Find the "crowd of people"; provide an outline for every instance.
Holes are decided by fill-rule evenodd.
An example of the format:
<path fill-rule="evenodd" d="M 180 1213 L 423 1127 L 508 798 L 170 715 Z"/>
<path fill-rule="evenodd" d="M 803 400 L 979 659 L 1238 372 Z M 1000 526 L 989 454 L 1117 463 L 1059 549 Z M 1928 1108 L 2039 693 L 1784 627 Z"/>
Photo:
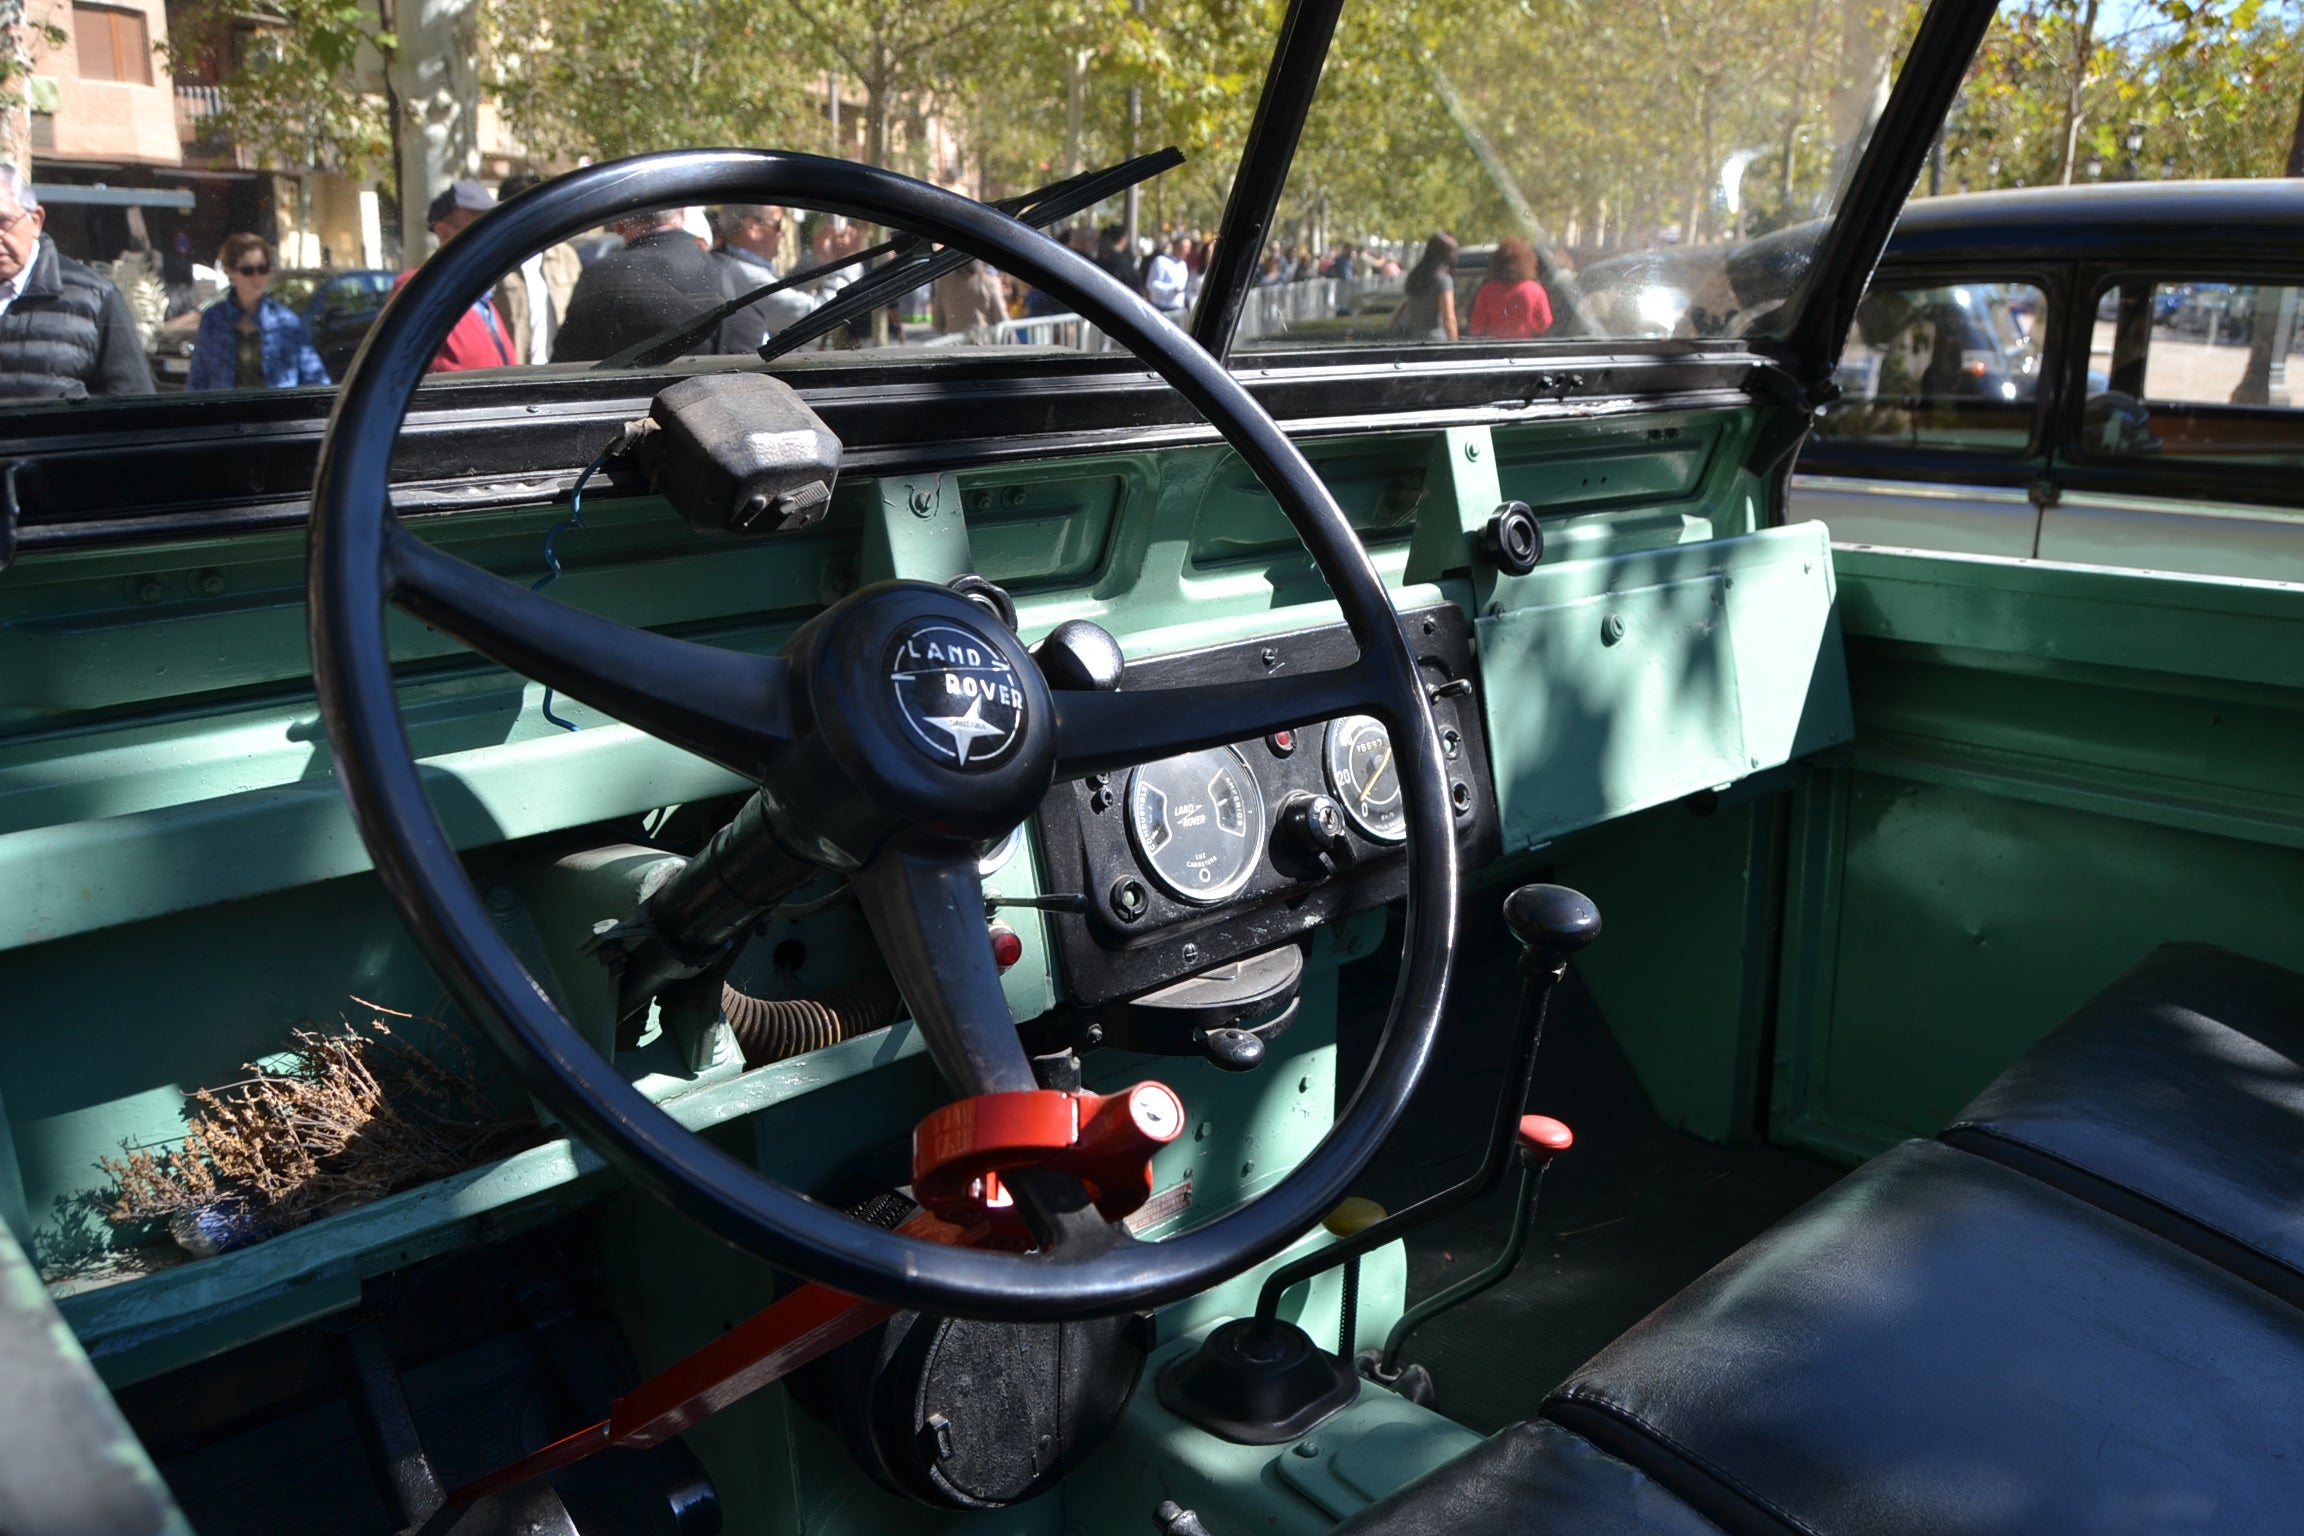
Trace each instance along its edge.
<path fill-rule="evenodd" d="M 842 219 L 820 218 L 805 235 L 785 208 L 731 204 L 712 210 L 673 208 L 634 215 L 608 225 L 611 247 L 588 264 L 565 242 L 529 256 L 461 315 L 431 361 L 435 372 L 611 358 L 719 307 L 736 306 L 685 351 L 749 355 L 854 281 L 853 269 L 839 268 L 767 294 L 793 267 L 829 267 L 861 250 L 864 231 Z M 63 255 L 43 230 L 45 216 L 28 178 L 0 163 L 0 398 L 64 398 L 149 393 L 155 388 L 141 335 L 120 292 L 97 270 Z M 1454 291 L 1460 246 L 1449 233 L 1435 232 L 1405 274 L 1394 257 L 1344 243 L 1319 260 L 1310 249 L 1273 244 L 1260 256 L 1254 281 L 1260 286 L 1324 279 L 1402 279 L 1390 330 L 1405 339 L 1536 338 L 1552 329 L 1553 309 L 1528 242 L 1505 238 L 1494 247 L 1467 314 Z M 186 385 L 195 390 L 298 387 L 333 383 L 302 315 L 268 291 L 281 262 L 274 242 L 254 232 L 236 232 L 224 240 L 216 261 L 229 287 L 201 312 Z M 1060 232 L 1063 242 L 1181 325 L 1196 303 L 1214 259 L 1216 240 L 1185 229 L 1132 243 L 1122 225 L 1078 223 Z M 938 278 L 926 300 L 937 333 L 991 340 L 1002 322 L 1063 314 L 1068 305 L 978 261 Z M 442 248 L 499 204 L 540 184 L 525 172 L 490 188 L 477 180 L 457 179 L 427 209 L 429 229 Z M 876 332 L 880 340 L 903 340 L 902 315 Z M 851 327 L 850 340 L 874 335 L 870 327 Z"/>

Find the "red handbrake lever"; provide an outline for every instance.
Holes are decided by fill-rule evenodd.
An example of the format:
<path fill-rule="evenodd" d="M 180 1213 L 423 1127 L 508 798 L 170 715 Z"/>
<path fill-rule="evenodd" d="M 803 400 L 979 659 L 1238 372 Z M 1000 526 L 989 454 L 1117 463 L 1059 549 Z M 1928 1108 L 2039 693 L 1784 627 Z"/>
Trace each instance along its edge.
<path fill-rule="evenodd" d="M 986 1095 L 950 1104 L 928 1116 L 914 1134 L 915 1194 L 925 1207 L 896 1229 L 905 1235 L 954 1246 L 996 1247 L 1028 1243 L 1029 1235 L 998 1182 L 999 1171 L 1041 1166 L 1080 1176 L 1106 1219 L 1122 1220 L 1143 1205 L 1152 1188 L 1151 1155 L 1184 1127 L 1181 1101 L 1163 1085 L 1147 1082 L 1116 1095 L 1038 1091 Z M 466 1505 L 611 1448 L 649 1449 L 877 1326 L 899 1311 L 811 1281 L 615 1401 L 609 1417 L 451 1492 L 449 1502 Z"/>

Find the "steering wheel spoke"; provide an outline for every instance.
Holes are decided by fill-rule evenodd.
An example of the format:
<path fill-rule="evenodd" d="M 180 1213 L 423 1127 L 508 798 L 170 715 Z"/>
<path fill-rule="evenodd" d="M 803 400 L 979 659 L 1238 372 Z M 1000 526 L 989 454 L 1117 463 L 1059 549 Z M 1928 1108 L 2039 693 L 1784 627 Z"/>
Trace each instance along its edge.
<path fill-rule="evenodd" d="M 385 579 L 394 605 L 510 669 L 755 781 L 792 734 L 789 669 L 783 657 L 750 656 L 640 630 L 558 602 L 431 547 L 393 519 L 385 525 Z"/>
<path fill-rule="evenodd" d="M 852 885 L 893 976 L 946 1081 L 960 1097 L 1029 1090 L 1039 1087 L 1002 989 L 988 934 L 982 882 L 974 853 L 913 848 L 900 843 L 885 850 L 852 877 Z"/>
<path fill-rule="evenodd" d="M 1057 724 L 1057 776 L 1070 779 L 1252 738 L 1353 713 L 1391 714 L 1393 708 L 1380 679 L 1363 660 L 1346 667 L 1258 680 L 1140 691 L 1057 691 L 1054 695 Z"/>

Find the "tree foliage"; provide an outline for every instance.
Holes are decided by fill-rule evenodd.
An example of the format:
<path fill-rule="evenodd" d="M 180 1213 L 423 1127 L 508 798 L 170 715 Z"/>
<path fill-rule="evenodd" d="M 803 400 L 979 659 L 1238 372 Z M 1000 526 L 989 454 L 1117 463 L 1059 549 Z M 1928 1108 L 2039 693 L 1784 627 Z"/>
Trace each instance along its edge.
<path fill-rule="evenodd" d="M 379 29 L 375 9 L 357 0 L 188 0 L 170 11 L 172 63 L 181 65 L 204 56 L 209 63 L 224 65 L 216 126 L 262 164 L 338 171 L 358 178 L 389 161 L 392 128 L 384 98 L 359 88 L 361 53 L 366 48 L 388 55 L 397 43 L 392 33 Z"/>
<path fill-rule="evenodd" d="M 1286 193 L 1280 227 L 1302 240 L 1413 239 L 1441 227 L 1473 240 L 1534 231 L 1580 246 L 1747 237 L 1827 212 L 1861 148 L 1919 18 L 1919 0 L 1364 0 L 1346 7 Z M 829 145 L 827 97 L 836 82 L 852 129 L 847 152 L 995 197 L 1172 142 L 1189 161 L 1146 191 L 1147 223 L 1213 227 L 1228 194 L 1284 6 L 1273 0 L 486 0 L 492 86 L 514 128 L 539 156 L 569 160 L 695 143 Z M 2299 0 L 2007 0 L 1963 91 L 1943 141 L 1943 190 L 2121 176 L 2277 175 L 2293 137 L 2304 79 Z M 932 121 L 957 145 L 958 155 L 927 155 Z"/>

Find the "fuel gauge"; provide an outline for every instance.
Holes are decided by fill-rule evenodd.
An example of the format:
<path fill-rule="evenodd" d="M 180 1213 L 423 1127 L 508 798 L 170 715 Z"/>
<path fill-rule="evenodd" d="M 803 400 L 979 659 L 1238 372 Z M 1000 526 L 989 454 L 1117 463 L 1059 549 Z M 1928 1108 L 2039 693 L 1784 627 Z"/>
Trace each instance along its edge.
<path fill-rule="evenodd" d="M 1394 844 L 1405 840 L 1405 811 L 1398 769 L 1387 729 L 1381 721 L 1363 714 L 1336 719 L 1328 728 L 1326 747 L 1326 772 L 1331 791 L 1353 827 L 1373 840 Z"/>

